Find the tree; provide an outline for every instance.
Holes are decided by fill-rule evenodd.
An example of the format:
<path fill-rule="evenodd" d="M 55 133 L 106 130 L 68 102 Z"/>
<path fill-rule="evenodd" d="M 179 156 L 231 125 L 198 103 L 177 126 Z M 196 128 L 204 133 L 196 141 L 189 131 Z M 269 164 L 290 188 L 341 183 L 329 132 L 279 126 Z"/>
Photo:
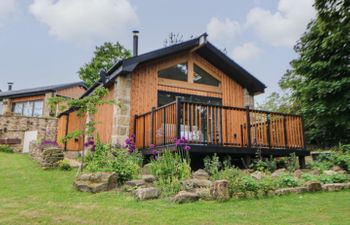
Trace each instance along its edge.
<path fill-rule="evenodd" d="M 131 52 L 124 47 L 118 42 L 114 43 L 107 42 L 102 45 L 95 48 L 94 56 L 91 61 L 79 69 L 79 75 L 80 79 L 84 81 L 88 87 L 92 86 L 99 78 L 99 72 L 102 70 L 107 71 L 118 61 L 127 58 L 131 56 Z"/>
<path fill-rule="evenodd" d="M 289 96 L 286 94 L 282 96 L 278 93 L 277 92 L 273 92 L 268 96 L 264 102 L 260 104 L 258 102 L 256 108 L 262 110 L 270 111 L 275 112 L 280 112 L 289 113 L 291 112 L 293 108 L 292 104 L 289 100 Z"/>
<path fill-rule="evenodd" d="M 350 1 L 342 0 L 315 0 L 315 6 L 317 13 L 317 18 L 309 24 L 307 30 L 298 42 L 294 48 L 299 57 L 291 62 L 292 69 L 288 71 L 282 78 L 279 85 L 285 90 L 290 91 L 292 104 L 298 112 L 305 117 L 306 137 L 309 142 L 323 146 L 328 146 L 335 145 L 339 142 L 346 143 L 350 143 L 350 33 Z"/>
<path fill-rule="evenodd" d="M 171 34 L 170 32 L 168 36 L 164 41 L 164 47 L 170 46 L 175 44 L 182 43 L 183 41 L 183 35 L 179 33 L 174 34 L 176 33 L 171 32 Z"/>

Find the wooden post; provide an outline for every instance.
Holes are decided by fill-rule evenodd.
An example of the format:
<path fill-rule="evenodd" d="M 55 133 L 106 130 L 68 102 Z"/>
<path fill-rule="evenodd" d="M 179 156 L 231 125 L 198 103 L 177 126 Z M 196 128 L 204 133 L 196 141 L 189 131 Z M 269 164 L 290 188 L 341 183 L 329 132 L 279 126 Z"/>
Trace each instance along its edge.
<path fill-rule="evenodd" d="M 270 114 L 268 113 L 266 114 L 267 120 L 267 138 L 268 146 L 271 150 L 271 140 L 270 125 Z"/>
<path fill-rule="evenodd" d="M 179 97 L 177 95 L 176 100 L 176 138 L 178 139 L 182 137 L 180 137 L 181 135 L 181 102 Z"/>
<path fill-rule="evenodd" d="M 134 121 L 133 130 L 132 134 L 133 133 L 135 137 L 134 138 L 134 143 L 136 143 L 136 135 L 137 137 L 136 132 L 136 128 L 137 122 L 136 122 L 138 117 L 137 116 L 135 113 L 134 117 Z"/>
<path fill-rule="evenodd" d="M 151 112 L 151 140 L 150 144 L 155 144 L 155 145 L 157 144 L 153 142 L 154 140 L 154 115 L 155 107 L 152 107 Z"/>
<path fill-rule="evenodd" d="M 146 121 L 145 123 L 146 118 L 145 120 L 146 116 L 145 115 L 141 116 L 143 117 L 143 150 L 145 148 L 146 130 L 145 125 L 146 127 Z"/>
<path fill-rule="evenodd" d="M 65 136 L 69 135 L 68 134 L 69 122 L 69 114 L 70 116 L 69 112 L 67 115 L 66 113 L 66 121 Z M 65 140 L 64 145 L 64 151 L 67 151 L 67 140 Z"/>
<path fill-rule="evenodd" d="M 302 134 L 303 138 L 302 136 L 303 144 L 303 149 L 306 150 L 305 137 L 305 130 L 304 123 L 304 119 L 301 115 L 302 130 Z"/>
<path fill-rule="evenodd" d="M 163 110 L 163 115 L 164 129 L 164 134 L 163 141 L 165 146 L 166 142 L 166 107 L 164 107 Z"/>
<path fill-rule="evenodd" d="M 288 148 L 288 144 L 287 131 L 286 114 L 285 116 L 284 114 L 283 119 L 284 132 L 284 136 L 285 148 L 287 149 Z"/>
<path fill-rule="evenodd" d="M 301 156 L 297 157 L 299 158 L 299 165 L 300 169 L 305 169 L 306 168 L 305 157 L 306 156 Z"/>
<path fill-rule="evenodd" d="M 223 123 L 222 118 L 222 107 L 219 108 L 218 106 L 219 110 L 220 110 L 220 141 L 222 146 L 223 144 L 223 130 L 222 121 Z"/>
<path fill-rule="evenodd" d="M 247 140 L 248 138 L 247 148 L 250 149 L 251 147 L 251 130 L 250 119 L 250 115 L 249 106 L 246 106 L 246 113 L 247 129 Z"/>

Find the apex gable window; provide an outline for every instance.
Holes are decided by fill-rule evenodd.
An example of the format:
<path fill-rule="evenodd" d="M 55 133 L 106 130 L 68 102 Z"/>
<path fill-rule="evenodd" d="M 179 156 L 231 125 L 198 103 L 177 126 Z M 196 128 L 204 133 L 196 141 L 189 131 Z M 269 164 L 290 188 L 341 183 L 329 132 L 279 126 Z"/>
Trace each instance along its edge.
<path fill-rule="evenodd" d="M 37 101 L 18 102 L 14 103 L 12 107 L 12 111 L 17 114 L 19 115 L 31 117 L 35 117 L 42 116 L 43 114 L 43 101 L 41 100 Z"/>
<path fill-rule="evenodd" d="M 215 86 L 219 86 L 221 82 L 215 78 L 210 74 L 206 71 L 195 64 L 194 65 L 194 71 L 193 82 L 195 83 L 208 85 Z"/>
<path fill-rule="evenodd" d="M 187 63 L 180 63 L 175 65 L 158 71 L 158 77 L 163 78 L 182 81 L 187 81 L 188 73 L 188 68 Z"/>

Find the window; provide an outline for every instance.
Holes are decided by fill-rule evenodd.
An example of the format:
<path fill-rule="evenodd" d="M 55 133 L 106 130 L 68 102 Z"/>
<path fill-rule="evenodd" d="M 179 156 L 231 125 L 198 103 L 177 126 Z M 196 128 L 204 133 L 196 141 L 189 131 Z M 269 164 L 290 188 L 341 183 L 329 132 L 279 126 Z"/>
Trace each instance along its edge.
<path fill-rule="evenodd" d="M 0 101 L 0 115 L 3 115 L 3 103 L 4 102 Z"/>
<path fill-rule="evenodd" d="M 209 85 L 214 86 L 218 86 L 220 85 L 220 81 L 215 78 L 207 72 L 195 64 L 194 65 L 194 73 L 193 82 L 196 83 Z"/>
<path fill-rule="evenodd" d="M 187 63 L 182 63 L 174 66 L 163 69 L 159 71 L 158 72 L 158 77 L 163 78 L 182 81 L 187 81 L 188 71 Z"/>
<path fill-rule="evenodd" d="M 205 96 L 189 95 L 176 93 L 161 91 L 159 91 L 158 94 L 158 107 L 165 105 L 176 100 L 176 97 L 180 97 L 181 99 L 198 103 L 206 103 L 218 105 L 222 105 L 222 100 L 219 98 L 203 97 Z"/>
<path fill-rule="evenodd" d="M 41 101 L 36 101 L 20 102 L 14 103 L 13 108 L 12 106 L 12 111 L 17 114 L 20 115 L 31 117 L 33 116 L 35 117 L 44 115 L 43 114 L 43 101 L 39 100 Z"/>

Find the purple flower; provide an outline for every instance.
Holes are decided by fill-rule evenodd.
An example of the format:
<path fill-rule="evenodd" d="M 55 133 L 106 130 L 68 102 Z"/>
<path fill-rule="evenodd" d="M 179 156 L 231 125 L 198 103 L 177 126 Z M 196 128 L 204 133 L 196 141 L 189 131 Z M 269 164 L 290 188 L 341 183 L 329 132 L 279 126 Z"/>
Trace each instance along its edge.
<path fill-rule="evenodd" d="M 58 142 L 57 144 L 56 140 L 43 140 L 41 143 L 42 146 L 48 146 L 49 145 L 54 146 L 58 146 Z"/>
<path fill-rule="evenodd" d="M 87 147 L 95 145 L 94 141 L 90 139 L 89 141 L 88 139 L 88 141 L 84 143 L 84 147 Z"/>
<path fill-rule="evenodd" d="M 185 152 L 186 151 L 192 150 L 191 149 L 191 147 L 187 145 L 184 147 Z"/>
<path fill-rule="evenodd" d="M 150 151 L 152 155 L 157 156 L 159 153 L 159 151 L 157 150 L 155 145 L 154 144 L 150 144 Z"/>
<path fill-rule="evenodd" d="M 125 146 L 123 147 L 127 148 L 129 153 L 133 153 L 136 149 L 136 144 L 134 142 L 135 135 L 131 135 L 130 137 L 125 140 Z"/>

